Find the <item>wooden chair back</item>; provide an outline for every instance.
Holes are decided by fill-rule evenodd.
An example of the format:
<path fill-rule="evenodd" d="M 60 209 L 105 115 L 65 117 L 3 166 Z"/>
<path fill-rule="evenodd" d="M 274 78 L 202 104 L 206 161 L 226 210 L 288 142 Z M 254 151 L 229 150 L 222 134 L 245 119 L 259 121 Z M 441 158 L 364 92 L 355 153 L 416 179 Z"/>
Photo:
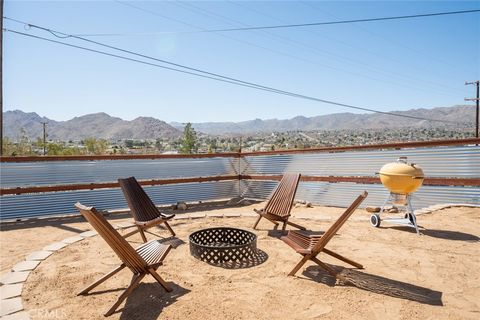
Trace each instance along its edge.
<path fill-rule="evenodd" d="M 127 267 L 131 269 L 136 274 L 144 272 L 147 266 L 147 264 L 134 249 L 112 226 L 104 217 L 104 216 L 93 207 L 87 207 L 78 202 L 74 205 L 98 233 L 107 243 Z"/>
<path fill-rule="evenodd" d="M 346 210 L 328 230 L 324 233 L 318 242 L 314 245 L 312 249 L 312 253 L 316 253 L 320 252 L 333 237 L 348 219 L 363 201 L 367 196 L 369 192 L 365 191 L 356 198 L 356 199 Z"/>
<path fill-rule="evenodd" d="M 264 210 L 265 212 L 282 217 L 289 216 L 293 203 L 298 186 L 301 174 L 297 173 L 287 173 L 283 175 L 281 180 L 272 194 Z"/>
<path fill-rule="evenodd" d="M 118 179 L 119 183 L 124 195 L 135 221 L 149 221 L 157 218 L 160 216 L 157 208 L 150 198 L 135 178 L 136 177 L 131 177 L 123 179 Z"/>

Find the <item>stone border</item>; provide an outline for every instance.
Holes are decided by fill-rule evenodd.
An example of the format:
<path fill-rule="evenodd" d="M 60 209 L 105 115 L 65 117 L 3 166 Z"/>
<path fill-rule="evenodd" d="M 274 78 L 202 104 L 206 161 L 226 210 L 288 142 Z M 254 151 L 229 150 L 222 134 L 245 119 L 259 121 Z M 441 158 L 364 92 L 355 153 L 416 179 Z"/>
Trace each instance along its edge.
<path fill-rule="evenodd" d="M 91 230 L 66 238 L 61 241 L 45 246 L 42 250 L 33 252 L 27 255 L 24 261 L 19 262 L 13 266 L 11 271 L 5 274 L 0 277 L 0 300 L 0 319 L 7 320 L 30 320 L 30 313 L 24 310 L 22 300 L 22 293 L 23 287 L 30 274 L 41 262 L 46 260 L 52 254 L 72 244 L 97 235 L 97 232 Z M 174 220 L 185 220 L 205 218 L 228 218 L 251 217 L 259 216 L 254 212 L 238 213 L 209 213 L 197 212 L 195 213 L 186 213 L 174 216 Z M 416 215 L 425 214 L 451 207 L 480 207 L 480 205 L 447 203 L 435 205 L 414 211 Z M 334 217 L 312 217 L 296 216 L 297 219 L 324 221 L 331 221 Z M 125 222 L 113 225 L 116 230 L 121 230 L 134 227 L 134 223 Z M 350 220 L 357 221 L 369 221 L 368 217 L 355 217 Z"/>

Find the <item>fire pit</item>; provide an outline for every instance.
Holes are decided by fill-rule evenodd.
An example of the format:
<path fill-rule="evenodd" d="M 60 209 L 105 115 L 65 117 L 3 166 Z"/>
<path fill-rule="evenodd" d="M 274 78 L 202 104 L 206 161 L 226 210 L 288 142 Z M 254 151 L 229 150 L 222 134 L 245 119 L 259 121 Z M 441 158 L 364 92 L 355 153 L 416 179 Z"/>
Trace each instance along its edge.
<path fill-rule="evenodd" d="M 245 260 L 253 259 L 258 255 L 257 248 L 257 237 L 254 233 L 241 229 L 225 227 L 218 227 L 199 230 L 189 235 L 190 249 L 191 254 L 198 259 L 214 265 L 218 265 L 233 261 L 236 262 L 241 262 Z"/>

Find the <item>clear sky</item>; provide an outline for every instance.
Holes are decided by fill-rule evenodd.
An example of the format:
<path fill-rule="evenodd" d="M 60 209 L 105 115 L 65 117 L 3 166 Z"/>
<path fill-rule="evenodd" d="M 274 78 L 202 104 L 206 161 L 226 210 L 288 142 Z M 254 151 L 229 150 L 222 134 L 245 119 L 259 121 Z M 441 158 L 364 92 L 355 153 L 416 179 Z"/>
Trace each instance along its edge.
<path fill-rule="evenodd" d="M 348 104 L 385 111 L 464 104 L 463 98 L 474 95 L 473 86 L 465 86 L 463 82 L 480 79 L 480 14 L 476 13 L 405 20 L 387 21 L 262 31 L 238 31 L 226 33 L 181 33 L 186 31 L 263 25 L 271 25 L 368 18 L 473 9 L 480 9 L 480 1 L 336 1 L 332 2 L 240 1 L 181 2 L 177 1 L 127 1 L 143 10 L 114 1 L 19 1 L 5 0 L 4 16 L 72 34 L 120 33 L 124 36 L 96 36 L 91 39 L 170 61 L 277 88 Z M 142 116 L 151 116 L 170 122 L 242 121 L 251 119 L 290 118 L 298 115 L 311 116 L 342 112 L 359 112 L 350 109 L 278 95 L 200 78 L 83 51 L 4 32 L 4 111 L 18 109 L 39 114 L 59 121 L 88 113 L 103 112 L 129 120 Z M 4 20 L 4 27 L 79 45 L 95 46 L 70 39 L 59 39 L 44 31 L 29 29 L 18 23 Z"/>

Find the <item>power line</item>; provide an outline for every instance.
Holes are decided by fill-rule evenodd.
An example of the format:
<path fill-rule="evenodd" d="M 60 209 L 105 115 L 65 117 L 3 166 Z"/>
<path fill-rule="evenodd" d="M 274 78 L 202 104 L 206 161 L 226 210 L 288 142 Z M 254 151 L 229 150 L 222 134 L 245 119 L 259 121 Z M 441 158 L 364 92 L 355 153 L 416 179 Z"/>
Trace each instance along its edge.
<path fill-rule="evenodd" d="M 20 35 L 46 41 L 92 52 L 125 60 L 144 64 L 182 73 L 241 86 L 255 89 L 284 95 L 343 107 L 382 114 L 419 120 L 431 121 L 447 123 L 462 124 L 458 122 L 436 119 L 432 119 L 388 112 L 351 105 L 323 99 L 278 89 L 221 75 L 216 73 L 206 71 L 171 62 L 130 51 L 79 37 L 52 30 L 47 28 L 37 26 L 30 24 L 26 25 L 46 31 L 59 38 L 75 38 L 89 42 L 112 49 L 171 65 L 185 69 L 187 70 L 178 69 L 136 59 L 106 52 L 63 42 L 29 34 L 22 32 L 4 28 L 3 31 L 10 32 Z M 62 33 L 62 36 L 57 35 Z M 9 18 L 6 19 L 14 20 Z"/>
<path fill-rule="evenodd" d="M 358 65 L 379 75 L 378 77 L 336 67 L 330 64 L 321 64 L 316 61 L 288 53 L 268 48 L 263 45 L 258 45 L 247 41 L 241 40 L 231 37 L 227 37 L 232 40 L 240 42 L 305 62 L 314 64 L 322 67 L 327 68 L 383 83 L 387 83 L 417 91 L 429 91 L 448 96 L 453 96 L 455 90 L 443 84 L 438 84 L 431 81 L 418 80 L 408 75 L 403 75 L 399 73 L 389 72 L 375 66 L 369 65 L 364 62 L 329 52 L 324 49 L 320 49 L 311 45 L 263 30 L 256 30 L 265 32 L 271 37 L 277 38 L 284 42 L 288 42 L 305 47 L 317 53 L 319 52 L 327 56 L 331 59 Z M 146 13 L 158 16 L 171 21 L 195 28 L 199 30 L 193 32 L 209 32 L 209 29 L 202 28 L 185 21 L 170 17 L 158 12 L 125 1 L 113 0 L 117 3 Z M 84 34 L 75 34 L 75 36 L 87 37 L 104 36 L 149 36 L 188 33 L 193 33 L 190 30 L 185 32 L 157 32 L 135 33 L 106 33 Z M 188 10 L 204 15 L 213 15 L 222 19 L 232 21 L 245 27 L 251 27 L 248 25 L 231 19 L 189 3 L 174 2 L 174 4 Z M 422 86 L 416 86 L 405 83 L 406 78 L 408 83 L 412 81 L 422 81 Z M 227 36 L 219 32 L 217 35 L 226 37 Z M 429 87 L 425 87 L 425 82 L 430 83 Z M 243 7 L 245 6 L 236 3 L 234 4 Z M 398 80 L 390 78 L 395 76 Z"/>
<path fill-rule="evenodd" d="M 294 28 L 301 27 L 306 27 L 331 25 L 357 23 L 383 21 L 406 19 L 443 16 L 448 15 L 452 15 L 473 13 L 480 12 L 480 9 L 473 9 L 471 10 L 452 11 L 432 13 L 395 16 L 371 18 L 344 20 L 320 22 L 289 24 L 264 26 L 255 26 L 234 28 L 214 29 L 207 29 L 194 31 L 172 32 L 168 33 L 173 34 L 204 33 L 223 32 L 242 31 L 246 31 L 266 29 Z M 82 36 L 118 35 L 126 35 L 124 34 L 109 33 L 111 34 L 85 34 Z M 133 7 L 139 8 L 128 3 L 121 1 L 116 1 L 116 2 Z M 142 8 L 141 10 L 148 11 L 148 10 Z M 172 20 L 174 19 L 170 18 L 168 19 Z"/>

